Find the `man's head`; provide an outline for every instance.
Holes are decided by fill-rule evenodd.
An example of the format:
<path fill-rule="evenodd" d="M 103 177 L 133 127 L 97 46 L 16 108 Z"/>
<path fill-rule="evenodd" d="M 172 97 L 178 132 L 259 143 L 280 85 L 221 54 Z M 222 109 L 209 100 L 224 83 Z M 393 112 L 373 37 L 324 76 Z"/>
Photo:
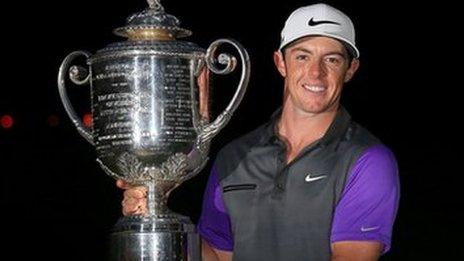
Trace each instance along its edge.
<path fill-rule="evenodd" d="M 278 70 L 285 80 L 284 99 L 284 106 L 289 106 L 300 111 L 311 113 L 319 113 L 337 110 L 344 83 L 350 80 L 359 67 L 359 53 L 354 43 L 354 32 L 353 25 L 347 16 L 335 9 L 324 4 L 317 4 L 298 9 L 290 15 L 282 32 L 282 42 L 278 51 L 274 55 L 274 61 Z"/>
<path fill-rule="evenodd" d="M 327 36 L 341 41 L 345 46 L 353 58 L 359 58 L 359 52 L 355 44 L 355 31 L 354 26 L 349 17 L 342 12 L 326 4 L 315 4 L 299 8 L 296 10 L 289 16 L 281 33 L 281 43 L 279 49 L 281 51 L 291 43 L 305 36 Z"/>

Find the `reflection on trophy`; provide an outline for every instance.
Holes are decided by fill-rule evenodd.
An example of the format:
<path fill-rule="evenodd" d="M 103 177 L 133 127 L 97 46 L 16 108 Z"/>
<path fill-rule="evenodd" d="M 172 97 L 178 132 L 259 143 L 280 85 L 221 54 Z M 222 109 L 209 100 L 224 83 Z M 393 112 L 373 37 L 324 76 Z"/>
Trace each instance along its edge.
<path fill-rule="evenodd" d="M 175 40 L 181 37 L 189 36 L 191 32 L 179 27 L 179 20 L 164 11 L 158 0 L 148 0 L 149 8 L 128 18 L 126 26 L 115 29 L 115 34 L 126 37 L 127 41 L 113 43 L 91 55 L 83 51 L 72 52 L 64 60 L 59 70 L 58 81 L 59 92 L 66 111 L 82 136 L 96 147 L 97 161 L 108 175 L 129 182 L 134 185 L 143 185 L 148 187 L 148 214 L 143 216 L 120 217 L 111 236 L 110 260 L 200 260 L 200 240 L 190 219 L 170 211 L 167 207 L 167 199 L 170 192 L 181 183 L 197 174 L 204 166 L 207 160 L 210 141 L 227 123 L 243 97 L 249 78 L 249 59 L 247 53 L 239 43 L 229 39 L 220 39 L 212 43 L 206 52 L 194 43 Z M 218 47 L 224 43 L 235 48 L 240 57 L 241 76 L 234 96 L 224 111 L 213 121 L 209 122 L 208 95 L 208 81 L 210 73 L 225 74 L 232 72 L 237 64 L 237 59 L 229 54 L 217 54 Z M 92 105 L 93 123 L 92 129 L 86 128 L 76 114 L 67 95 L 65 84 L 68 80 L 77 85 L 90 84 Z M 85 57 L 89 69 L 71 64 L 77 57 Z"/>

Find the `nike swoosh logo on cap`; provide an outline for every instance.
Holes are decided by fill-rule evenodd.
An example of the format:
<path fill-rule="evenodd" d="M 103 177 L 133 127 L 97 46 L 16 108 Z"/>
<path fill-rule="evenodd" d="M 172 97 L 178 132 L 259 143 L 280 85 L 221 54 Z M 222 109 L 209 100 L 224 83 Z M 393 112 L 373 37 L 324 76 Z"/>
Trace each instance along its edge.
<path fill-rule="evenodd" d="M 326 20 L 314 21 L 312 17 L 308 22 L 308 25 L 311 26 L 316 26 L 322 24 L 333 24 L 340 25 L 340 23 L 332 21 Z"/>

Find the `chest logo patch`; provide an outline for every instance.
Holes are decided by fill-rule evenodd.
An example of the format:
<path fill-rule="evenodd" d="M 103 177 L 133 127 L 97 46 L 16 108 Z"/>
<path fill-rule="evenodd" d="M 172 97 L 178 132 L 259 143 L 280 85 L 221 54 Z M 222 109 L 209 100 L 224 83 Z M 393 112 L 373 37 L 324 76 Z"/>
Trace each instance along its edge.
<path fill-rule="evenodd" d="M 305 181 L 309 183 L 310 182 L 311 182 L 323 179 L 327 177 L 327 175 L 316 176 L 312 176 L 310 172 L 309 174 L 306 175 L 305 180 Z"/>

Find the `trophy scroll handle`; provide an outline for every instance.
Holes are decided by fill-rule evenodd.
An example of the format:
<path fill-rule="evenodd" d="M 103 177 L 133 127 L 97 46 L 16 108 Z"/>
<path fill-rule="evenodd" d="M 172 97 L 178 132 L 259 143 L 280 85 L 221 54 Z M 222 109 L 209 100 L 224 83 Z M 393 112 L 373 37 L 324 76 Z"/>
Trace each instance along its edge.
<path fill-rule="evenodd" d="M 243 98 L 249 81 L 250 69 L 250 60 L 247 52 L 237 41 L 230 39 L 218 39 L 211 44 L 207 50 L 204 60 L 200 60 L 197 65 L 196 74 L 200 72 L 204 61 L 208 69 L 213 73 L 223 75 L 231 73 L 235 68 L 237 64 L 237 60 L 235 57 L 225 53 L 216 54 L 218 47 L 224 43 L 232 45 L 238 52 L 240 56 L 241 66 L 241 75 L 238 86 L 231 100 L 223 112 L 218 115 L 215 120 L 210 123 L 205 123 L 204 121 L 200 121 L 201 123 L 198 129 L 198 134 L 195 147 L 188 155 L 188 169 L 185 179 L 188 179 L 200 171 L 205 165 L 208 158 L 209 144 L 210 140 L 228 123 L 232 115 L 237 108 Z"/>
<path fill-rule="evenodd" d="M 225 53 L 221 53 L 216 58 L 216 53 L 217 49 L 221 44 L 226 43 L 231 45 L 236 48 L 240 57 L 241 65 L 241 75 L 238 86 L 232 99 L 222 113 L 220 113 L 214 121 L 204 126 L 203 127 L 199 135 L 200 143 L 206 143 L 212 139 L 229 121 L 232 115 L 237 108 L 243 98 L 249 81 L 250 69 L 250 60 L 247 51 L 243 48 L 241 44 L 234 40 L 230 39 L 218 39 L 211 44 L 207 50 L 205 60 L 208 68 L 214 73 L 223 75 L 228 74 L 235 69 L 237 62 L 235 57 Z M 218 68 L 216 64 L 220 64 L 225 68 Z"/>
<path fill-rule="evenodd" d="M 58 80 L 58 87 L 61 100 L 68 115 L 76 127 L 79 133 L 90 143 L 94 146 L 92 131 L 90 128 L 86 127 L 77 115 L 68 97 L 65 84 L 66 78 L 66 72 L 69 71 L 69 77 L 72 82 L 77 85 L 83 85 L 88 83 L 90 79 L 90 73 L 91 72 L 80 66 L 70 66 L 71 62 L 76 58 L 80 56 L 84 56 L 88 59 L 90 57 L 90 53 L 83 51 L 74 51 L 65 57 L 59 69 Z"/>

